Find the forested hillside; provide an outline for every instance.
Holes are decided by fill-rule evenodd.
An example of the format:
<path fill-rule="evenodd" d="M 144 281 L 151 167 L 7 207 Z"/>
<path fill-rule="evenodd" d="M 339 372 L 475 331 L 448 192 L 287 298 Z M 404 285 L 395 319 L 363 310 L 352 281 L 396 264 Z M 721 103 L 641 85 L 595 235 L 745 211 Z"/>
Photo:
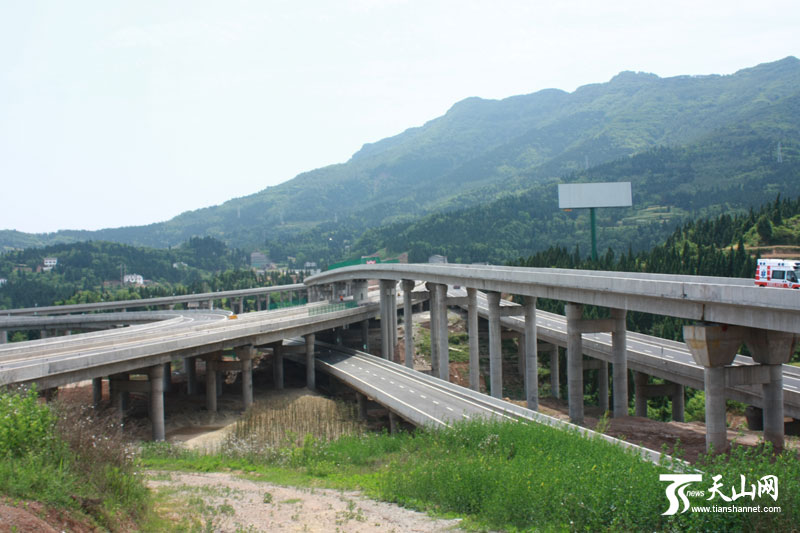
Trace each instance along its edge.
<path fill-rule="evenodd" d="M 781 157 L 777 156 L 777 143 L 757 130 L 743 124 L 713 134 L 697 143 L 682 147 L 660 147 L 567 176 L 566 182 L 631 181 L 634 207 L 597 209 L 599 249 L 612 248 L 617 252 L 647 250 L 664 240 L 679 223 L 692 218 L 720 213 L 738 214 L 773 199 L 779 194 L 789 197 L 800 195 L 800 144 L 792 142 L 781 143 Z M 410 261 L 424 261 L 433 253 L 448 256 L 452 262 L 485 262 L 502 263 L 557 245 L 571 249 L 578 244 L 588 251 L 590 240 L 589 210 L 559 211 L 556 183 L 545 183 L 472 207 L 433 214 L 411 223 L 397 223 L 367 231 L 352 247 L 352 255 L 366 254 L 383 249 L 393 252 L 410 251 Z M 790 133 L 794 139 L 800 139 L 800 129 Z"/>
<path fill-rule="evenodd" d="M 356 251 L 413 248 L 424 254 L 480 229 L 470 243 L 458 244 L 447 254 L 468 261 L 507 259 L 512 250 L 528 253 L 554 244 L 553 235 L 583 241 L 584 223 L 567 224 L 578 212 L 563 219 L 554 210 L 556 181 L 634 181 L 634 210 L 605 213 L 604 224 L 625 226 L 607 236 L 613 246 L 633 239 L 638 249 L 659 241 L 674 225 L 674 216 L 653 216 L 652 206 L 694 216 L 708 211 L 746 208 L 778 193 L 795 194 L 800 110 L 800 61 L 791 57 L 724 76 L 682 76 L 663 79 L 651 74 L 624 72 L 608 82 L 584 86 L 571 93 L 551 89 L 497 101 L 471 98 L 455 104 L 445 115 L 394 137 L 365 146 L 346 163 L 304 173 L 285 183 L 218 206 L 185 213 L 165 223 L 92 232 L 66 231 L 41 236 L 0 231 L 0 246 L 42 245 L 57 240 L 103 239 L 158 247 L 173 246 L 197 235 L 212 236 L 238 248 L 265 250 L 271 257 L 296 256 L 298 260 L 333 261 Z M 460 218 L 473 216 L 480 221 L 480 228 Z M 779 142 L 783 166 L 775 166 Z M 357 243 L 363 232 L 382 226 Z M 502 252 L 490 252 L 497 240 Z M 499 220 L 494 214 L 515 214 Z M 664 217 L 672 221 L 662 228 Z"/>
<path fill-rule="evenodd" d="M 265 280 L 255 280 L 248 269 L 244 281 L 239 273 L 247 264 L 247 256 L 240 251 L 228 249 L 223 243 L 212 238 L 192 238 L 181 246 L 167 250 L 138 247 L 106 242 L 92 242 L 54 245 L 42 248 L 32 248 L 0 255 L 0 277 L 7 280 L 0 288 L 0 308 L 44 306 L 59 303 L 83 303 L 105 299 L 121 299 L 201 292 L 248 287 L 265 284 Z M 118 286 L 124 273 L 141 275 L 154 284 L 144 287 Z M 42 267 L 45 256 L 57 259 L 57 265 L 50 271 L 36 272 Z M 111 282 L 110 288 L 104 288 L 104 282 Z"/>
<path fill-rule="evenodd" d="M 571 251 L 562 246 L 554 246 L 527 257 L 518 259 L 512 264 L 529 267 L 564 268 L 729 277 L 750 278 L 754 276 L 758 253 L 752 254 L 752 249 L 761 246 L 789 244 L 798 245 L 795 258 L 800 250 L 800 197 L 792 199 L 777 199 L 757 209 L 735 216 L 727 214 L 687 222 L 675 230 L 664 243 L 649 250 L 634 253 L 631 249 L 621 255 L 609 249 L 595 261 L 582 254 L 580 246 Z M 671 317 L 632 312 L 627 315 L 630 330 L 682 341 L 682 320 Z M 545 310 L 563 313 L 563 302 L 541 300 L 537 305 Z M 599 316 L 608 310 L 591 307 L 587 309 L 589 316 Z"/>

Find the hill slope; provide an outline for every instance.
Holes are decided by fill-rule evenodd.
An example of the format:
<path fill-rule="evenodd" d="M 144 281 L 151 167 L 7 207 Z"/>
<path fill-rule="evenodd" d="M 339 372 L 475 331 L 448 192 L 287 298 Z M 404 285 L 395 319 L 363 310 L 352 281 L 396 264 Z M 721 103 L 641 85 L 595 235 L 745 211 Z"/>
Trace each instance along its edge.
<path fill-rule="evenodd" d="M 454 105 L 445 115 L 396 136 L 365 146 L 346 163 L 306 172 L 281 185 L 213 207 L 188 212 L 162 224 L 86 232 L 66 231 L 45 235 L 29 235 L 0 231 L 0 246 L 30 246 L 62 241 L 98 239 L 161 247 L 177 244 L 194 235 L 211 235 L 239 248 L 268 248 L 276 258 L 306 238 L 303 233 L 313 229 L 318 244 L 307 255 L 315 260 L 345 251 L 344 246 L 370 228 L 401 222 L 408 223 L 428 215 L 477 206 L 506 194 L 530 190 L 564 176 L 662 146 L 694 146 L 702 142 L 705 150 L 715 150 L 713 137 L 719 133 L 730 136 L 736 128 L 749 135 L 751 128 L 761 143 L 796 143 L 797 99 L 800 94 L 800 61 L 793 57 L 743 70 L 729 76 L 676 77 L 663 79 L 651 74 L 623 72 L 606 83 L 584 86 L 571 93 L 551 89 L 497 101 L 470 98 Z M 325 235 L 334 233 L 340 244 L 331 247 Z"/>

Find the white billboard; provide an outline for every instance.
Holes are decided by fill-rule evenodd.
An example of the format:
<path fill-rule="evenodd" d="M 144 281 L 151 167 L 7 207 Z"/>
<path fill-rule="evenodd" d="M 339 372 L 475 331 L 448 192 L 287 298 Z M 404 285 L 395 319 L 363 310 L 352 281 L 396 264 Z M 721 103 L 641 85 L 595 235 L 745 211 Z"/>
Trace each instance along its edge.
<path fill-rule="evenodd" d="M 559 208 L 563 209 L 578 208 L 609 207 L 625 207 L 632 206 L 631 182 L 613 182 L 607 183 L 558 184 Z"/>

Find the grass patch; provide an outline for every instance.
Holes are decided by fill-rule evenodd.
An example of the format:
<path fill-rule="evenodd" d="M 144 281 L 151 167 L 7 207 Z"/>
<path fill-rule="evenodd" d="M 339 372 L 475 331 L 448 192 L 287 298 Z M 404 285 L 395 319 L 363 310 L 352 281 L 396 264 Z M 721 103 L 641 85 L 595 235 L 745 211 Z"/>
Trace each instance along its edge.
<path fill-rule="evenodd" d="M 740 474 L 755 484 L 761 476 L 772 474 L 780 477 L 780 499 L 775 503 L 765 495 L 756 504 L 782 506 L 782 513 L 768 514 L 690 512 L 662 517 L 669 504 L 665 494 L 667 483 L 659 480 L 659 474 L 673 472 L 674 465 L 658 465 L 645 461 L 629 451 L 598 439 L 587 439 L 573 433 L 535 424 L 504 422 L 468 422 L 442 431 L 406 433 L 395 436 L 362 434 L 325 441 L 306 438 L 301 445 L 288 446 L 280 451 L 242 456 L 230 451 L 199 455 L 170 445 L 148 446 L 143 458 L 149 465 L 166 455 L 183 467 L 204 469 L 210 460 L 217 468 L 245 471 L 247 477 L 289 485 L 363 490 L 370 496 L 439 515 L 467 517 L 466 525 L 479 529 L 506 530 L 637 530 L 666 531 L 745 530 L 791 530 L 800 512 L 800 464 L 790 452 L 776 457 L 767 449 L 735 449 L 732 455 L 706 459 L 700 466 L 706 473 L 696 489 L 708 491 L 714 475 L 720 474 L 726 495 L 740 482 Z M 691 505 L 710 505 L 704 498 L 691 497 Z M 751 505 L 749 498 L 738 505 Z"/>
<path fill-rule="evenodd" d="M 144 516 L 149 505 L 149 494 L 137 472 L 137 465 L 132 449 L 122 441 L 120 429 L 79 404 L 59 401 L 52 405 L 40 403 L 35 387 L 28 390 L 7 390 L 0 393 L 0 493 L 9 497 L 36 501 L 81 515 L 109 530 L 124 530 Z"/>

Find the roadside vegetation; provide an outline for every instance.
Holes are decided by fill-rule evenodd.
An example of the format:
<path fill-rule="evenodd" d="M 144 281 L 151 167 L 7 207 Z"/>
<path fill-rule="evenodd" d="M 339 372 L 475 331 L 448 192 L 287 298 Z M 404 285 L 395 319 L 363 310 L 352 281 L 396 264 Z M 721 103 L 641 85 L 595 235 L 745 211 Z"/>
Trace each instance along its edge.
<path fill-rule="evenodd" d="M 0 397 L 0 492 L 13 501 L 36 500 L 57 508 L 66 508 L 108 530 L 200 531 L 213 526 L 215 517 L 231 513 L 230 507 L 206 505 L 202 490 L 178 498 L 176 491 L 148 492 L 144 485 L 145 470 L 232 471 L 251 479 L 296 486 L 363 490 L 368 496 L 442 516 L 464 516 L 463 527 L 473 530 L 672 531 L 740 530 L 789 531 L 800 517 L 800 462 L 790 451 L 774 457 L 769 447 L 755 449 L 735 448 L 731 455 L 702 459 L 695 467 L 704 471 L 704 497 L 690 497 L 691 505 L 726 505 L 720 498 L 706 502 L 712 475 L 722 475 L 720 492 L 729 495 L 770 474 L 779 478 L 779 497 L 775 503 L 767 494 L 740 499 L 736 505 L 779 505 L 782 513 L 688 513 L 664 516 L 668 503 L 660 474 L 690 469 L 680 461 L 648 462 L 631 452 L 603 441 L 540 425 L 518 422 L 470 422 L 436 432 L 419 431 L 394 435 L 364 431 L 350 408 L 337 404 L 324 417 L 307 407 L 272 404 L 253 408 L 223 444 L 212 450 L 194 450 L 166 443 L 145 443 L 135 452 L 123 442 L 117 428 L 71 406 L 42 404 L 35 391 L 3 393 Z M 268 434 L 259 430 L 268 424 L 285 425 L 283 434 Z"/>
<path fill-rule="evenodd" d="M 134 527 L 145 519 L 150 503 L 150 495 L 143 482 L 140 467 L 133 449 L 123 441 L 120 427 L 76 404 L 58 401 L 51 405 L 40 402 L 36 389 L 0 392 L 0 493 L 11 501 L 37 501 L 54 508 L 65 509 L 84 520 L 105 529 L 119 531 Z"/>

